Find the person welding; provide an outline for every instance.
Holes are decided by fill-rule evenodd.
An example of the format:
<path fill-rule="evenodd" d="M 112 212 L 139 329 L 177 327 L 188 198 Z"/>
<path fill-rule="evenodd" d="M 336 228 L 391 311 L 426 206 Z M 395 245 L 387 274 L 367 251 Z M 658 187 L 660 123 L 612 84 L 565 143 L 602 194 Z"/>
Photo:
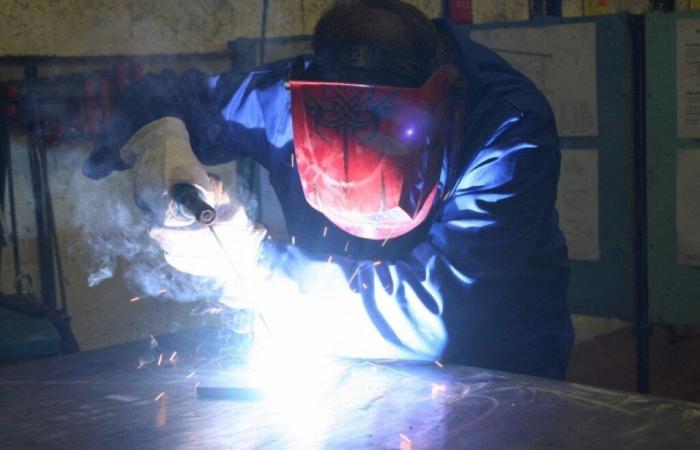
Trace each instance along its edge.
<path fill-rule="evenodd" d="M 100 179 L 114 170 L 132 169 L 136 201 L 154 225 L 149 234 L 160 246 L 168 263 L 184 273 L 215 278 L 236 278 L 232 289 L 263 291 L 268 280 L 285 280 L 287 287 L 259 301 L 270 323 L 295 323 L 289 329 L 305 332 L 337 354 L 356 357 L 434 360 L 562 379 L 570 357 L 573 333 L 566 297 L 569 273 L 565 240 L 559 229 L 555 205 L 560 159 L 555 120 L 547 101 L 537 88 L 496 54 L 474 42 L 445 19 L 429 20 L 416 8 L 399 0 L 349 0 L 336 2 L 320 19 L 313 34 L 313 55 L 268 64 L 243 75 L 231 71 L 212 77 L 200 72 L 149 74 L 126 88 L 83 169 L 88 177 Z M 248 155 L 267 169 L 283 210 L 290 239 L 266 239 L 264 229 L 250 221 L 241 204 L 226 195 L 219 180 L 208 175 L 205 166 L 223 163 Z M 217 216 L 210 228 L 181 213 L 173 199 L 173 184 L 194 185 L 205 203 L 215 207 Z"/>

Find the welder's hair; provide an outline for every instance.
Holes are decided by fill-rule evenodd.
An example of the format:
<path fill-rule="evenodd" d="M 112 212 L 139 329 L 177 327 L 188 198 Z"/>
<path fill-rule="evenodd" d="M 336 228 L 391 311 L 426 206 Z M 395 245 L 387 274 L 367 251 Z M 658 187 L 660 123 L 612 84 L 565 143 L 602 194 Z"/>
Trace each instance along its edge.
<path fill-rule="evenodd" d="M 396 51 L 409 55 L 426 67 L 433 66 L 440 50 L 440 38 L 433 24 L 418 8 L 399 0 L 338 0 L 322 16 L 315 27 L 312 43 L 314 51 L 317 55 L 332 51 L 336 48 L 364 46 Z M 373 82 L 378 83 L 386 80 L 368 80 L 372 75 L 357 73 L 336 74 L 338 78 L 347 77 L 364 79 L 345 79 L 341 81 Z M 405 84 L 400 79 L 397 84 Z M 384 75 L 378 74 L 379 79 Z"/>

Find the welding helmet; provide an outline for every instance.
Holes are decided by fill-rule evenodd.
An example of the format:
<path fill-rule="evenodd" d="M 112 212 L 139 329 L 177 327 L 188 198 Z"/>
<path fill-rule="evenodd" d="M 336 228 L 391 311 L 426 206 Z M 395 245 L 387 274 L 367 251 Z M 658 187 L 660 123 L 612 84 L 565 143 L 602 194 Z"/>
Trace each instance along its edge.
<path fill-rule="evenodd" d="M 386 76 L 410 81 L 402 85 L 352 83 L 327 79 L 313 61 L 309 66 L 303 59 L 297 58 L 289 77 L 295 158 L 304 194 L 308 203 L 341 229 L 355 236 L 368 239 L 383 240 L 402 235 L 414 229 L 427 217 L 436 198 L 446 138 L 447 102 L 452 66 L 440 66 L 433 69 L 405 57 L 371 48 L 362 47 L 334 51 L 333 61 L 343 69 L 339 73 L 355 72 L 350 78 L 358 78 L 357 71 L 371 71 L 374 66 L 391 67 L 393 71 Z M 409 86 L 418 77 L 420 84 Z"/>

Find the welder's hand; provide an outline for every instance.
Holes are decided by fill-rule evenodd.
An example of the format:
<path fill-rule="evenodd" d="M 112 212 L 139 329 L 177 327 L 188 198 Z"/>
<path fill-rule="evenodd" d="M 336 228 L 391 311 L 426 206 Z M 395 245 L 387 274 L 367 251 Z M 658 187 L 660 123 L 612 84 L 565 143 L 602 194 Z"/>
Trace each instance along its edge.
<path fill-rule="evenodd" d="M 222 182 L 216 178 L 210 178 L 212 204 L 216 210 L 216 221 L 210 226 L 203 226 L 195 222 L 187 226 L 170 226 L 166 225 L 153 227 L 149 233 L 163 251 L 166 261 L 177 270 L 193 275 L 214 278 L 224 286 L 224 295 L 241 302 L 257 274 L 257 263 L 262 241 L 267 233 L 264 227 L 255 224 L 250 221 L 243 206 L 224 192 Z M 210 228 L 214 230 L 216 237 Z"/>
<path fill-rule="evenodd" d="M 183 122 L 179 119 L 172 117 L 165 117 L 145 125 L 120 150 L 120 157 L 131 169 L 135 202 L 147 215 L 149 222 L 154 225 L 162 225 L 170 227 L 182 227 L 191 225 L 194 219 L 182 217 L 170 195 L 170 190 L 175 183 L 189 183 L 198 188 L 204 200 L 209 204 L 214 204 L 214 193 L 211 181 L 204 167 L 198 160 L 191 147 L 187 130 Z"/>

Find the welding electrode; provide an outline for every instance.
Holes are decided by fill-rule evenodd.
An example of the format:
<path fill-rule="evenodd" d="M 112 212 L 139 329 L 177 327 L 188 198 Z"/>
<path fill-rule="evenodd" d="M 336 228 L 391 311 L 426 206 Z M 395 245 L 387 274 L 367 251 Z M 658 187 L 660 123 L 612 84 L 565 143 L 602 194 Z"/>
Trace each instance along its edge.
<path fill-rule="evenodd" d="M 216 213 L 213 207 L 206 203 L 203 199 L 199 190 L 191 184 L 187 183 L 177 183 L 172 186 L 171 191 L 171 196 L 178 208 L 178 212 L 185 217 L 192 217 L 201 224 L 207 226 L 212 224 L 216 217 Z"/>
<path fill-rule="evenodd" d="M 216 218 L 216 210 L 204 201 L 199 190 L 194 185 L 187 183 L 177 183 L 172 186 L 171 191 L 171 196 L 178 208 L 178 213 L 185 217 L 189 218 L 193 217 L 199 223 L 204 226 L 207 226 L 217 244 L 226 258 L 231 268 L 233 277 L 239 282 L 242 280 L 241 276 L 212 225 Z M 268 329 L 267 325 L 260 313 L 258 312 L 261 322 L 266 329 Z M 248 394 L 238 392 L 233 395 L 246 395 Z M 199 395 L 207 397 L 206 393 Z"/>

